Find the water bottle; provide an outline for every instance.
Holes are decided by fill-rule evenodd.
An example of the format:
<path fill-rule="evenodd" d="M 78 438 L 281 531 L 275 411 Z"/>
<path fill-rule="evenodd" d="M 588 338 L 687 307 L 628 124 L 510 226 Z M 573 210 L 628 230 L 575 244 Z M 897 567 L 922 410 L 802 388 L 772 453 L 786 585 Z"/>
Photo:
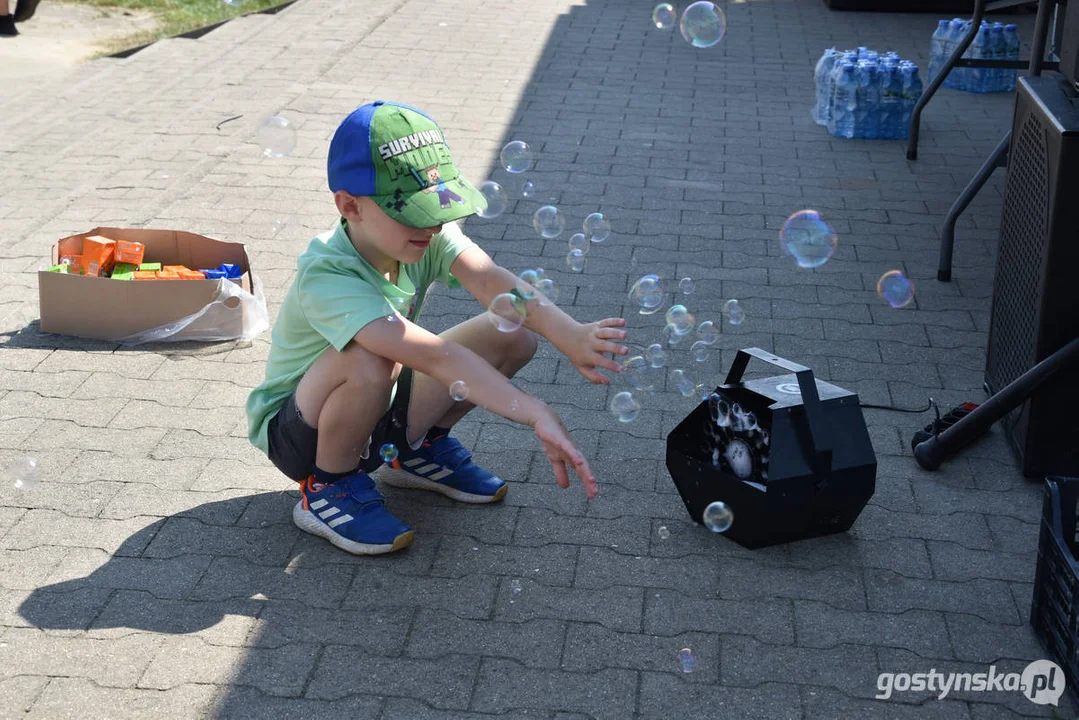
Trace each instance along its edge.
<path fill-rule="evenodd" d="M 857 107 L 855 115 L 855 136 L 870 139 L 878 137 L 879 127 L 880 96 L 879 67 L 875 61 L 867 59 L 859 61 L 857 68 L 857 75 L 858 87 L 856 96 L 857 100 Z"/>
<path fill-rule="evenodd" d="M 1011 60 L 1020 60 L 1021 42 L 1015 24 L 1007 24 L 1004 29 L 1006 54 L 1006 59 Z M 1010 91 L 1014 91 L 1016 87 L 1016 81 L 1017 71 L 1013 69 L 1004 70 L 1007 83 L 1006 90 Z"/>
<path fill-rule="evenodd" d="M 857 59 L 860 60 L 866 59 L 867 54 L 869 51 L 867 47 L 863 46 L 857 46 Z"/>
<path fill-rule="evenodd" d="M 815 68 L 815 80 L 816 100 L 813 115 L 815 122 L 819 125 L 826 126 L 828 121 L 827 117 L 829 104 L 828 99 L 829 81 L 828 79 L 835 65 L 836 53 L 835 48 L 828 48 L 818 61 Z"/>
<path fill-rule="evenodd" d="M 898 64 L 890 59 L 886 59 L 880 69 L 880 110 L 879 137 L 890 139 L 899 137 L 902 114 L 902 97 L 903 83 Z"/>
<path fill-rule="evenodd" d="M 995 60 L 1001 61 L 1006 59 L 1006 43 L 1004 37 L 1004 27 L 1002 23 L 996 22 L 991 27 L 990 35 L 991 41 L 991 57 Z M 990 79 L 990 92 L 1002 92 L 1006 89 L 1005 76 L 1005 70 L 1002 68 L 994 68 L 989 71 Z"/>
<path fill-rule="evenodd" d="M 856 63 L 857 51 L 853 50 L 845 50 L 847 51 L 837 52 L 832 71 L 827 77 L 826 100 L 825 118 L 827 127 L 831 127 L 832 114 L 834 106 L 836 81 L 841 73 L 843 63 L 846 62 Z"/>
<path fill-rule="evenodd" d="M 929 72 L 929 77 L 931 81 L 939 72 L 946 58 L 945 51 L 947 39 L 949 32 L 949 21 L 945 20 L 939 20 L 938 26 L 931 39 L 931 46 Z"/>
<path fill-rule="evenodd" d="M 979 30 L 970 48 L 972 59 L 988 59 L 992 57 L 991 36 L 989 27 L 982 25 Z M 991 76 L 991 68 L 971 68 L 971 74 L 969 91 L 977 93 L 985 93 L 990 91 L 989 81 Z"/>
<path fill-rule="evenodd" d="M 945 50 L 945 55 L 942 61 L 942 68 L 946 61 L 950 58 L 962 40 L 964 33 L 964 21 L 959 18 L 954 18 L 949 24 L 949 33 Z M 960 76 L 963 69 L 957 69 L 949 74 L 945 81 L 943 86 L 952 89 L 959 89 Z"/>
<path fill-rule="evenodd" d="M 922 93 L 923 85 L 916 65 L 908 62 L 900 66 L 903 77 L 902 106 L 902 127 L 904 131 L 902 137 L 906 137 L 906 130 L 909 126 L 912 113 Z"/>
<path fill-rule="evenodd" d="M 837 66 L 833 104 L 833 110 L 829 126 L 829 130 L 832 135 L 837 137 L 850 138 L 854 137 L 855 127 L 855 113 L 857 102 L 858 81 L 856 76 L 854 63 L 845 61 Z"/>

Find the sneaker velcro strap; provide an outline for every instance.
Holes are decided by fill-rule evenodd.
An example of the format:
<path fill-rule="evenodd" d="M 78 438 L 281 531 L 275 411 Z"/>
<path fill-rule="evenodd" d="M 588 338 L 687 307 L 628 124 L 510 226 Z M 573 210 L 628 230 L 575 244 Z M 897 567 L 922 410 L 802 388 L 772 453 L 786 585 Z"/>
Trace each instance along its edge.
<path fill-rule="evenodd" d="M 471 454 L 460 442 L 453 438 L 447 437 L 440 438 L 432 444 L 433 455 L 433 461 L 451 468 L 456 469 L 470 460 Z"/>

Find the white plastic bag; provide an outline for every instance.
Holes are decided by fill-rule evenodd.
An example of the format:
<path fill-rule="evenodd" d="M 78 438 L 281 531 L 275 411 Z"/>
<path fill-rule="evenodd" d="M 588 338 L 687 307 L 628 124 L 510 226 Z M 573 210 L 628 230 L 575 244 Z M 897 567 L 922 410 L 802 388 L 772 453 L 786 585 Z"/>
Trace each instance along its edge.
<path fill-rule="evenodd" d="M 153 342 L 186 341 L 203 341 L 207 342 L 235 340 L 250 341 L 269 328 L 269 316 L 260 280 L 252 275 L 253 293 L 246 292 L 240 284 L 228 279 L 217 279 L 218 286 L 214 299 L 197 312 L 164 325 L 144 330 L 117 340 L 124 345 L 135 345 Z"/>

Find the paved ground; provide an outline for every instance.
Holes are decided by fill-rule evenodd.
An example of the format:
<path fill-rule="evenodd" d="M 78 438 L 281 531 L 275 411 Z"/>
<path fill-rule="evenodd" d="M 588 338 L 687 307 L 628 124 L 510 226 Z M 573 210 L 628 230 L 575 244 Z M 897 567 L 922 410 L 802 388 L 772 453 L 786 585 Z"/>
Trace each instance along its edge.
<path fill-rule="evenodd" d="M 950 200 L 1009 126 L 1011 97 L 942 93 L 926 112 L 920 161 L 908 163 L 898 141 L 835 141 L 810 121 L 812 64 L 825 46 L 892 48 L 924 65 L 934 16 L 832 13 L 818 0 L 749 0 L 727 4 L 729 35 L 720 48 L 702 52 L 648 25 L 651 3 L 623 0 L 496 2 L 302 0 L 281 14 L 236 20 L 198 40 L 164 41 L 126 60 L 96 60 L 56 82 L 16 82 L 6 93 L 0 145 L 0 331 L 0 460 L 37 457 L 46 478 L 34 492 L 0 491 L 0 715 L 42 717 L 249 717 L 465 718 L 787 717 L 991 718 L 1050 714 L 1013 692 L 967 693 L 937 701 L 924 692 L 875 701 L 877 672 L 1016 670 L 1045 655 L 1028 628 L 1041 488 L 1021 478 L 998 431 L 934 475 L 918 471 L 905 443 L 926 417 L 866 410 L 879 468 L 876 494 L 850 533 L 751 552 L 689 523 L 663 464 L 665 435 L 693 406 L 671 390 L 648 397 L 638 422 L 619 426 L 604 409 L 612 389 L 590 386 L 545 346 L 520 383 L 558 408 L 599 471 L 602 495 L 588 503 L 579 487 L 560 492 L 528 432 L 480 412 L 457 430 L 480 460 L 514 483 L 504 505 L 476 510 L 404 491 L 387 493 L 391 507 L 418 530 L 415 546 L 395 556 L 363 561 L 332 549 L 291 526 L 292 486 L 247 442 L 242 404 L 262 375 L 268 336 L 253 343 L 128 349 L 38 332 L 35 275 L 56 238 L 98 225 L 179 227 L 246 244 L 275 311 L 308 238 L 334 221 L 324 178 L 325 149 L 337 121 L 356 105 L 382 96 L 420 105 L 440 120 L 467 175 L 519 183 L 497 168 L 497 151 L 509 138 L 526 139 L 538 152 L 537 195 L 498 220 L 471 220 L 465 229 L 508 268 L 546 267 L 560 285 L 562 306 L 582 320 L 626 313 L 625 289 L 645 271 L 697 280 L 688 304 L 702 321 L 737 297 L 749 316 L 740 327 L 726 325 L 711 361 L 691 368 L 703 382 L 719 382 L 738 347 L 760 346 L 806 365 L 869 402 L 919 406 L 931 395 L 946 404 L 979 398 L 1002 177 L 995 178 L 961 221 L 954 284 L 933 281 L 938 230 Z M 597 208 L 613 217 L 615 235 L 591 252 L 583 275 L 564 269 L 564 239 L 541 242 L 528 225 L 537 200 L 554 198 L 573 225 Z M 818 271 L 797 271 L 775 240 L 784 217 L 803 207 L 819 208 L 842 234 L 837 256 Z M 280 111 L 300 126 L 296 152 L 281 161 L 262 157 L 254 137 L 259 119 Z M 894 311 L 874 296 L 875 279 L 892 267 L 905 269 L 918 285 L 915 305 Z M 442 288 L 426 317 L 439 330 L 476 311 L 475 303 Z M 635 341 L 658 338 L 658 320 L 633 315 Z M 676 655 L 685 646 L 696 655 L 697 672 L 683 674 Z"/>

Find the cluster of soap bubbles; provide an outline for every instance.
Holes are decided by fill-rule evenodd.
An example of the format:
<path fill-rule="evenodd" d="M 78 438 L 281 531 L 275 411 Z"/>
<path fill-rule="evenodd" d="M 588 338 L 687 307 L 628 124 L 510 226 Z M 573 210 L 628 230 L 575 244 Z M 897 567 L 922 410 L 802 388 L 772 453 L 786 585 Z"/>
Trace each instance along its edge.
<path fill-rule="evenodd" d="M 292 152 L 296 145 L 297 137 L 295 128 L 287 118 L 279 115 L 274 115 L 263 120 L 258 131 L 258 142 L 265 156 L 276 159 L 284 157 Z"/>
<path fill-rule="evenodd" d="M 722 40 L 726 31 L 726 18 L 722 9 L 713 2 L 701 1 L 692 3 L 683 10 L 680 21 L 677 10 L 673 4 L 664 2 L 655 6 L 652 15 L 652 21 L 657 29 L 672 29 L 677 20 L 682 37 L 693 46 L 699 48 L 711 48 Z"/>
<path fill-rule="evenodd" d="M 783 250 L 795 259 L 796 264 L 800 267 L 809 269 L 821 267 L 831 259 L 838 247 L 838 236 L 835 230 L 823 219 L 818 211 L 806 209 L 794 213 L 785 221 L 780 232 L 780 239 Z M 899 270 L 890 270 L 882 275 L 877 283 L 877 294 L 894 308 L 904 307 L 914 299 L 914 287 L 910 280 Z"/>

